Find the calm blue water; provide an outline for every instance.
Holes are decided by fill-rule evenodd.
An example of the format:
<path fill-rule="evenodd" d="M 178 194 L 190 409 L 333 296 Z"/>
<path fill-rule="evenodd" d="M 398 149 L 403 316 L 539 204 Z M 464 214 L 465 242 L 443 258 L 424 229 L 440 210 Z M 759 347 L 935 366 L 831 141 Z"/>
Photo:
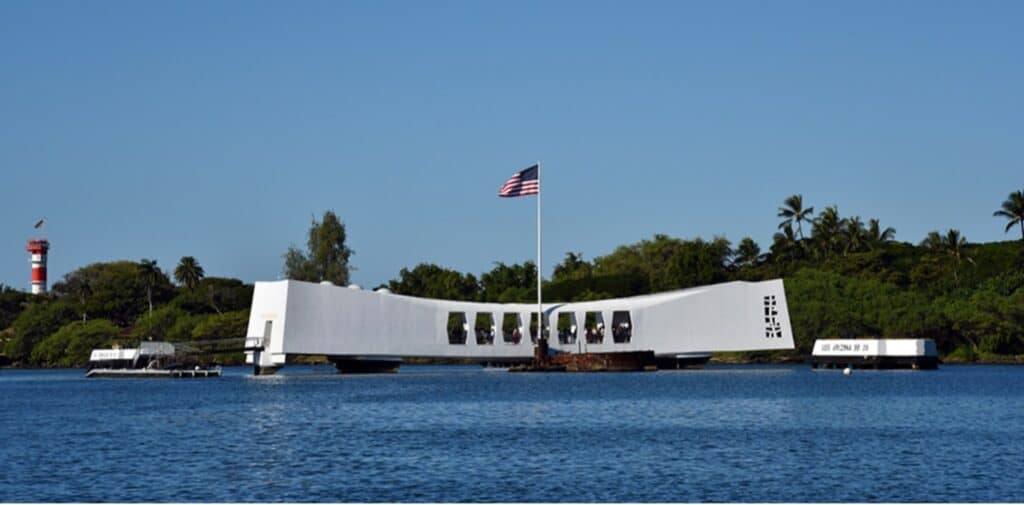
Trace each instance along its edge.
<path fill-rule="evenodd" d="M 1024 367 L 946 366 L 937 372 L 858 372 L 848 377 L 834 371 L 813 371 L 804 366 L 714 367 L 699 371 L 616 374 L 514 374 L 482 371 L 479 367 L 405 366 L 398 375 L 338 376 L 328 367 L 291 367 L 274 377 L 253 377 L 239 367 L 214 380 L 84 380 L 81 371 L 0 371 L 0 501 L 852 501 L 1024 501 Z"/>

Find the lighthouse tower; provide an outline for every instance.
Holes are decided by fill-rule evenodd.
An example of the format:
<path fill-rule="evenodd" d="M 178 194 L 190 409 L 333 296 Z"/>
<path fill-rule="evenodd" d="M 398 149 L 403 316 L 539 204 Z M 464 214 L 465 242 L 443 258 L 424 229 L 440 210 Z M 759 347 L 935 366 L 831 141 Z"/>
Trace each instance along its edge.
<path fill-rule="evenodd" d="M 32 267 L 31 276 L 31 294 L 42 294 L 47 292 L 47 255 L 49 247 L 49 243 L 46 239 L 40 238 L 28 240 L 27 250 L 31 255 L 31 263 Z"/>

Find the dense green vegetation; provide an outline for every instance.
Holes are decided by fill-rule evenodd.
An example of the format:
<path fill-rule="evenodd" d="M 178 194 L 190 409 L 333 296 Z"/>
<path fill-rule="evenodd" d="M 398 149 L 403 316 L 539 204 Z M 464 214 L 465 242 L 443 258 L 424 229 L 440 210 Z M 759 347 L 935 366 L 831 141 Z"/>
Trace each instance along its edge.
<path fill-rule="evenodd" d="M 115 346 L 136 347 L 141 340 L 163 340 L 181 342 L 244 337 L 253 287 L 235 279 L 203 277 L 203 270 L 194 258 L 184 257 L 176 270 L 176 277 L 182 285 L 175 287 L 153 260 L 111 262 L 91 264 L 68 274 L 45 295 L 32 295 L 0 287 L 0 321 L 5 329 L 0 335 L 0 345 L 7 360 L 13 363 L 30 366 L 81 366 L 86 363 L 92 348 Z M 239 362 L 242 356 L 216 356 L 221 360 Z"/>
<path fill-rule="evenodd" d="M 734 280 L 784 279 L 797 349 L 795 355 L 808 352 L 815 338 L 838 337 L 934 338 L 946 360 L 1024 359 L 1024 192 L 1011 193 L 994 216 L 1006 219 L 1006 233 L 1021 227 L 1021 240 L 972 245 L 958 230 L 933 231 L 916 244 L 895 241 L 896 231 L 871 218 L 865 224 L 859 216 L 841 216 L 834 205 L 816 214 L 797 194 L 785 200 L 777 215 L 782 219 L 767 252 L 753 240 L 744 237 L 735 246 L 725 238 L 681 239 L 660 234 L 587 261 L 581 253 L 567 253 L 544 284 L 545 302 L 570 301 L 630 296 Z M 0 348 L 9 362 L 29 366 L 82 366 L 92 348 L 114 345 L 133 346 L 146 339 L 181 342 L 244 337 L 254 287 L 236 279 L 207 277 L 196 259 L 186 255 L 173 270 L 176 286 L 153 260 L 111 262 L 88 265 L 66 275 L 47 295 L 35 296 L 0 285 Z M 500 263 L 478 276 L 426 263 L 403 269 L 386 286 L 395 293 L 436 298 L 498 302 L 532 302 L 536 300 L 536 265 L 529 261 L 511 265 Z M 291 279 L 348 283 L 352 251 L 346 245 L 345 227 L 333 212 L 327 212 L 321 221 L 312 220 L 306 252 L 291 247 L 284 256 L 284 273 Z M 218 356 L 223 361 L 238 362 L 242 355 Z"/>
<path fill-rule="evenodd" d="M 88 265 L 68 274 L 45 295 L 35 296 L 0 285 L 0 361 L 26 366 L 81 366 L 87 363 L 92 348 L 113 346 L 133 347 L 143 340 L 152 340 L 191 343 L 193 348 L 206 341 L 245 337 L 254 286 L 236 279 L 208 277 L 196 258 L 184 255 L 172 272 L 176 286 L 155 260 L 121 261 Z M 284 273 L 288 278 L 309 281 L 331 281 L 340 285 L 347 285 L 350 271 L 349 259 L 353 252 L 347 246 L 344 225 L 334 212 L 326 211 L 321 221 L 313 220 L 309 231 L 306 252 L 291 246 L 284 256 Z M 210 358 L 227 363 L 240 363 L 243 357 L 240 353 L 214 355 Z"/>
<path fill-rule="evenodd" d="M 155 260 L 121 261 L 88 265 L 68 274 L 45 295 L 35 296 L 0 285 L 0 361 L 26 366 L 81 366 L 87 363 L 91 348 L 115 346 L 133 347 L 143 340 L 194 343 L 245 337 L 254 286 L 236 279 L 208 277 L 196 258 L 184 255 L 172 271 L 176 286 Z M 310 281 L 328 280 L 340 285 L 348 284 L 349 258 L 353 253 L 345 244 L 346 236 L 344 225 L 332 211 L 326 211 L 321 221 L 313 220 L 309 232 L 306 252 L 291 246 L 284 256 L 284 272 L 287 278 Z M 214 355 L 210 358 L 227 363 L 240 363 L 243 357 L 240 353 Z"/>

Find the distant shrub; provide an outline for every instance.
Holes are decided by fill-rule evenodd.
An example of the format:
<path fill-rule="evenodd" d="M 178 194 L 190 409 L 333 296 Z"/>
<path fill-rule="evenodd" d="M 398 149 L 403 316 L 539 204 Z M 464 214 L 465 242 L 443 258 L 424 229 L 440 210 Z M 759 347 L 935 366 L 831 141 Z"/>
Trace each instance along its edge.
<path fill-rule="evenodd" d="M 220 314 L 210 315 L 203 318 L 192 330 L 192 336 L 193 340 L 212 340 L 232 338 L 245 338 L 248 326 L 249 309 Z"/>
<path fill-rule="evenodd" d="M 166 305 L 149 313 L 145 313 L 137 319 L 130 335 L 134 341 L 151 340 L 159 340 L 157 341 L 170 340 L 167 335 L 180 318 L 188 316 L 185 312 L 171 305 Z"/>
<path fill-rule="evenodd" d="M 97 319 L 86 322 L 76 321 L 64 326 L 57 331 L 40 342 L 31 353 L 30 362 L 35 365 L 73 367 L 84 366 L 88 362 L 92 349 L 107 346 L 117 339 L 120 329 L 109 320 Z"/>

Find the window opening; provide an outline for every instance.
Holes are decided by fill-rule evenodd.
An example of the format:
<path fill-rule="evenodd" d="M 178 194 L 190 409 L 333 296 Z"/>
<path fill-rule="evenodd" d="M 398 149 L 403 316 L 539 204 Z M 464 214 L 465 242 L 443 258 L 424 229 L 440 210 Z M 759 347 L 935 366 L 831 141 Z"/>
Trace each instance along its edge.
<path fill-rule="evenodd" d="M 271 336 L 272 334 L 273 320 L 266 320 L 262 342 L 260 344 L 264 349 L 269 350 Z"/>
<path fill-rule="evenodd" d="M 613 326 L 613 339 L 615 343 L 628 343 L 631 341 L 632 331 L 632 327 L 630 313 L 627 311 L 615 311 L 613 314 L 613 318 L 612 322 Z"/>
<path fill-rule="evenodd" d="M 465 345 L 467 340 L 468 326 L 466 320 L 466 316 L 464 312 L 450 312 L 448 316 L 447 331 L 450 345 Z"/>
<path fill-rule="evenodd" d="M 496 333 L 493 315 L 490 313 L 477 313 L 474 327 L 477 345 L 494 345 L 495 333 Z"/>
<path fill-rule="evenodd" d="M 522 324 L 521 317 L 515 313 L 504 313 L 502 321 L 502 333 L 504 342 L 510 344 L 519 344 L 522 339 Z"/>
<path fill-rule="evenodd" d="M 605 332 L 605 326 L 601 312 L 587 312 L 585 315 L 585 322 L 586 342 L 589 344 L 599 344 L 603 343 Z"/>
<path fill-rule="evenodd" d="M 575 318 L 575 314 L 567 312 L 558 313 L 557 322 L 558 340 L 560 344 L 575 344 L 577 339 L 577 331 L 578 329 Z"/>

